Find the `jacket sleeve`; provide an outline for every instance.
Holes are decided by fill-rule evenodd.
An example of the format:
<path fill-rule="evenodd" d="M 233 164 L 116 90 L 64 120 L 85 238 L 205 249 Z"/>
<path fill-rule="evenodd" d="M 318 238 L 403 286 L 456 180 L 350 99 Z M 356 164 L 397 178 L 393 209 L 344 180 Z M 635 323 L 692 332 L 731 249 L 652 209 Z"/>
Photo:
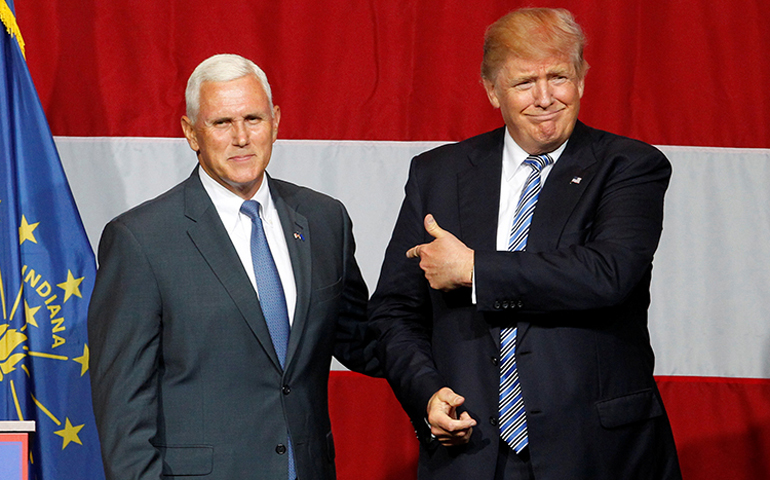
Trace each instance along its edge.
<path fill-rule="evenodd" d="M 513 308 L 525 312 L 545 312 L 587 310 L 612 306 L 624 301 L 649 271 L 662 229 L 664 195 L 670 179 L 671 169 L 669 162 L 661 152 L 640 142 L 633 142 L 630 147 L 603 158 L 596 174 L 590 181 L 558 237 L 558 242 L 553 249 L 538 248 L 538 225 L 549 222 L 547 209 L 536 208 L 527 252 L 477 251 L 475 255 L 475 278 L 478 309 L 482 311 L 499 311 L 506 308 Z M 554 188 L 549 193 L 549 178 L 541 195 L 559 195 Z"/>
<path fill-rule="evenodd" d="M 377 352 L 389 383 L 406 412 L 410 417 L 420 439 L 427 442 L 431 436 L 424 420 L 428 401 L 433 394 L 447 384 L 435 366 L 431 344 L 432 322 L 432 310 L 428 284 L 418 262 L 406 258 L 405 252 L 415 245 L 425 242 L 425 235 L 418 177 L 416 163 L 413 159 L 406 187 L 406 194 L 386 252 L 377 288 L 369 304 L 369 315 L 372 332 L 378 339 Z"/>
<path fill-rule="evenodd" d="M 355 243 L 352 231 L 352 223 L 344 206 L 338 202 L 341 211 L 343 236 L 342 249 L 343 266 L 342 291 L 335 340 L 334 356 L 349 369 L 364 374 L 381 377 L 383 373 L 375 352 L 376 339 L 367 334 L 367 311 L 368 290 L 361 273 L 355 257 Z"/>
<path fill-rule="evenodd" d="M 91 349 L 90 368 L 93 403 L 107 479 L 160 479 L 162 466 L 159 452 L 150 442 L 157 433 L 160 355 L 161 305 L 160 294 L 151 267 L 139 243 L 126 225 L 115 219 L 105 229 L 99 247 L 99 268 L 89 309 L 88 330 Z"/>

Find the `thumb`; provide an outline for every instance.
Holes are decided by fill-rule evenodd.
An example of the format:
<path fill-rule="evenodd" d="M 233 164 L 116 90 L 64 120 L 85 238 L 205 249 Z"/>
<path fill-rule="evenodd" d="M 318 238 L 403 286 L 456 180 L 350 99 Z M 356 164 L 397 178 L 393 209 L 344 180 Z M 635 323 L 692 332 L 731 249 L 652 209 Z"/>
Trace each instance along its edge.
<path fill-rule="evenodd" d="M 424 225 L 426 230 L 429 234 L 435 238 L 440 238 L 447 232 L 441 228 L 435 220 L 432 214 L 427 214 L 424 220 Z"/>
<path fill-rule="evenodd" d="M 460 395 L 456 393 L 449 387 L 446 387 L 440 391 L 440 399 L 452 407 L 457 407 L 463 404 L 465 399 Z"/>

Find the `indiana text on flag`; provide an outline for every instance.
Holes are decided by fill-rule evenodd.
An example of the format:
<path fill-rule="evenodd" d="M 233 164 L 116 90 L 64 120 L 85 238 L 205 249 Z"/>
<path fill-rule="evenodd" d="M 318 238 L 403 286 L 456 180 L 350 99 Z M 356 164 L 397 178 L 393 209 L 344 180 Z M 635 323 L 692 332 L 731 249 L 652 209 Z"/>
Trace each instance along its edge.
<path fill-rule="evenodd" d="M 0 420 L 35 420 L 36 432 L 32 439 L 30 479 L 103 479 L 98 441 L 91 406 L 88 370 L 89 353 L 86 335 L 86 312 L 95 274 L 94 258 L 69 188 L 46 120 L 25 62 L 21 38 L 11 0 L 0 0 L 0 17 L 4 27 L 0 60 L 0 310 Z"/>

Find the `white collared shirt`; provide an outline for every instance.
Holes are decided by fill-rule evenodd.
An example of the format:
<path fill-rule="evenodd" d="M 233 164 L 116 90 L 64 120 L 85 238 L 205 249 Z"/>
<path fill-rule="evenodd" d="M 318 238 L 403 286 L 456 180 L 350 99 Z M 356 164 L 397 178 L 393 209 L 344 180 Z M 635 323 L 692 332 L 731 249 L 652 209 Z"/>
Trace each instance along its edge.
<path fill-rule="evenodd" d="M 509 240 L 518 202 L 524 187 L 533 168 L 523 163 L 529 155 L 513 140 L 506 127 L 505 131 L 502 161 L 502 171 L 500 191 L 500 199 L 496 245 L 497 251 L 507 251 Z M 541 187 L 545 184 L 548 175 L 553 166 L 564 151 L 568 142 L 564 143 L 548 155 L 555 161 L 541 170 Z"/>
<path fill-rule="evenodd" d="M 251 254 L 251 238 L 252 222 L 249 217 L 240 212 L 243 199 L 217 182 L 201 168 L 198 168 L 199 176 L 206 192 L 212 201 L 221 219 L 257 295 L 258 291 Z M 287 307 L 290 325 L 292 325 L 296 306 L 297 292 L 291 261 L 284 233 L 279 216 L 270 194 L 267 175 L 265 175 L 258 191 L 251 199 L 260 203 L 260 215 L 267 240 L 269 246 L 280 277 L 287 303 Z"/>

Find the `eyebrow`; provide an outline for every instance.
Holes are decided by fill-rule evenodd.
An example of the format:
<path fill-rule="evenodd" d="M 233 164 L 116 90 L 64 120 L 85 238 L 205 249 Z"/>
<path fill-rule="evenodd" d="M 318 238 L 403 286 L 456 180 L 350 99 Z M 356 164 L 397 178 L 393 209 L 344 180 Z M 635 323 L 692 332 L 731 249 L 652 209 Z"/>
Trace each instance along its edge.
<path fill-rule="evenodd" d="M 237 117 L 229 116 L 223 116 L 221 117 L 217 117 L 210 119 L 210 123 L 213 124 L 225 122 L 232 122 Z M 242 118 L 245 120 L 261 119 L 266 117 L 264 114 L 255 112 L 245 114 Z"/>
<path fill-rule="evenodd" d="M 570 68 L 565 68 L 557 67 L 559 68 L 550 69 L 545 72 L 546 78 L 551 78 L 559 76 L 575 76 Z M 512 78 L 511 81 L 514 84 L 536 80 L 541 75 L 537 74 L 525 74 Z"/>
<path fill-rule="evenodd" d="M 572 69 L 568 67 L 563 68 L 561 66 L 560 68 L 556 68 L 547 72 L 546 73 L 547 76 L 569 76 L 573 75 Z"/>

